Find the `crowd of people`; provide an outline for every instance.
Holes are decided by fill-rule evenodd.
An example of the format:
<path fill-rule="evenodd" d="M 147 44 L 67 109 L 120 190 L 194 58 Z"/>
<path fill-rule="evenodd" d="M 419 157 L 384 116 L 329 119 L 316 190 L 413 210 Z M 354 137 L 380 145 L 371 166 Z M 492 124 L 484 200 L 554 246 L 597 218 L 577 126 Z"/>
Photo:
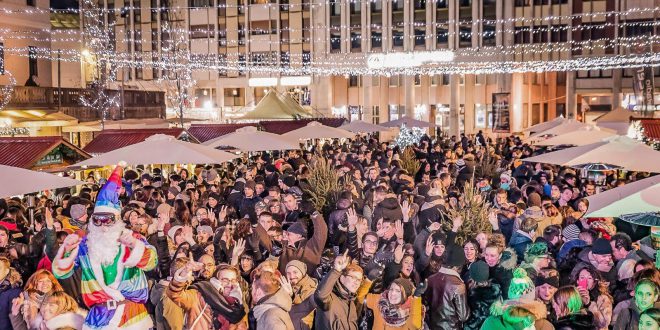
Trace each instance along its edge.
<path fill-rule="evenodd" d="M 117 166 L 107 179 L 91 174 L 86 185 L 74 193 L 69 188 L 41 193 L 33 203 L 30 196 L 0 200 L 0 329 L 203 329 L 318 329 L 520 329 L 597 330 L 660 329 L 660 273 L 655 264 L 656 250 L 648 228 L 609 218 L 585 218 L 589 196 L 642 178 L 649 174 L 609 172 L 603 185 L 588 180 L 573 169 L 525 162 L 524 158 L 542 152 L 514 137 L 493 140 L 480 133 L 472 137 L 432 138 L 425 136 L 412 149 L 420 170 L 410 174 L 404 167 L 401 148 L 372 137 L 332 143 L 294 151 L 265 153 L 225 164 L 201 166 L 168 174 L 157 168 Z M 329 161 L 342 187 L 320 208 L 311 194 L 310 175 L 321 158 Z M 470 207 L 466 197 L 469 188 L 490 205 L 482 231 L 465 234 L 465 219 L 450 211 Z"/>

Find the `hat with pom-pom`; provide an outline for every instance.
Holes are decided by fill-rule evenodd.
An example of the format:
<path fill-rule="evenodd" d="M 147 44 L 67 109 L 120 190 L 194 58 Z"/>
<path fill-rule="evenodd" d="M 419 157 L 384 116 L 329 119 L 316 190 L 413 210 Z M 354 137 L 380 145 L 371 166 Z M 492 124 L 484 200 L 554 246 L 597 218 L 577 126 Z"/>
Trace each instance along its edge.
<path fill-rule="evenodd" d="M 122 186 L 123 167 L 127 166 L 125 162 L 120 162 L 114 169 L 110 176 L 108 177 L 107 181 L 98 192 L 94 209 L 94 213 L 112 213 L 119 216 L 121 212 L 121 206 L 119 200 L 119 192 Z"/>
<path fill-rule="evenodd" d="M 508 291 L 508 295 L 509 299 L 518 299 L 520 298 L 534 300 L 535 298 L 535 286 L 531 279 L 528 276 L 526 271 L 522 268 L 516 268 L 513 273 L 513 277 L 510 283 Z"/>

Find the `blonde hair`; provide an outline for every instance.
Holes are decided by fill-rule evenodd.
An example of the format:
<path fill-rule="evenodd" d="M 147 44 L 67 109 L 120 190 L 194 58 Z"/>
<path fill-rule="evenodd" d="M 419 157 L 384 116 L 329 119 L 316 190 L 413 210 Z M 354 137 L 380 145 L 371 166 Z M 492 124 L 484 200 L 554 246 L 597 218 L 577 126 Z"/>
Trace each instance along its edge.
<path fill-rule="evenodd" d="M 78 310 L 78 305 L 74 299 L 63 291 L 54 292 L 46 298 L 45 303 L 53 304 L 57 306 L 58 308 L 57 314 L 60 314 L 68 312 L 74 312 Z"/>
<path fill-rule="evenodd" d="M 560 318 L 564 316 L 578 313 L 583 307 L 582 300 L 579 293 L 575 287 L 571 286 L 565 286 L 560 288 L 559 288 L 553 297 L 553 300 L 559 309 L 557 312 L 557 318 Z"/>

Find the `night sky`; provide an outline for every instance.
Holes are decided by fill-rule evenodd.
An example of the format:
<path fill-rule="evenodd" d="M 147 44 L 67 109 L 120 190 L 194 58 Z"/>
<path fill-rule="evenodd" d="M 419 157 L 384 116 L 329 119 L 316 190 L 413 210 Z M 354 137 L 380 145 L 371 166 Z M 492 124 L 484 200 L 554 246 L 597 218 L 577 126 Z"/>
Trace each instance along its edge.
<path fill-rule="evenodd" d="M 51 0 L 50 5 L 51 8 L 58 9 L 78 8 L 78 1 L 76 0 Z"/>

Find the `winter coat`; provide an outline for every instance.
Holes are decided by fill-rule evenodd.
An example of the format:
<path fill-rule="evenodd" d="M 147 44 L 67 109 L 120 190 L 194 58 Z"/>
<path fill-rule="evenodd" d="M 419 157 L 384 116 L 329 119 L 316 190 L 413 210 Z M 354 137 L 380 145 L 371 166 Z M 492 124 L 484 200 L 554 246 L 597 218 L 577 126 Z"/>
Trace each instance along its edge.
<path fill-rule="evenodd" d="M 185 319 L 185 329 L 197 329 L 204 330 L 213 328 L 213 316 L 211 308 L 206 303 L 199 291 L 192 289 L 187 289 L 187 281 L 175 277 L 171 280 L 169 285 L 165 292 L 166 296 L 170 299 L 186 313 Z"/>
<path fill-rule="evenodd" d="M 577 314 L 573 314 L 563 317 L 559 319 L 553 323 L 555 330 L 594 330 L 598 328 L 594 324 L 593 315 L 589 312 L 585 313 Z M 637 328 L 637 324 L 635 324 L 635 329 Z"/>
<path fill-rule="evenodd" d="M 389 195 L 375 207 L 372 217 L 371 230 L 376 232 L 376 224 L 380 218 L 388 218 L 394 220 L 399 220 L 403 219 L 403 214 L 401 208 L 395 195 Z"/>
<path fill-rule="evenodd" d="M 303 303 L 306 299 L 313 295 L 318 285 L 317 280 L 307 275 L 301 279 L 298 284 L 297 284 L 292 287 L 293 291 L 293 304 L 296 305 Z M 290 311 L 290 315 L 296 330 L 307 329 L 311 329 L 313 325 L 314 321 L 314 313 L 312 310 L 309 314 L 302 318 L 294 318 Z"/>
<path fill-rule="evenodd" d="M 438 201 L 425 201 L 422 205 L 418 214 L 418 231 L 421 231 L 422 228 L 426 228 L 434 222 L 439 222 L 443 217 L 444 212 L 446 211 L 445 206 Z"/>
<path fill-rule="evenodd" d="M 499 284 L 501 289 L 503 299 L 508 299 L 508 292 L 511 281 L 513 277 L 513 271 L 517 266 L 517 256 L 514 250 L 509 247 L 502 252 L 502 256 L 499 263 L 494 267 L 489 267 L 490 278 L 493 282 Z"/>
<path fill-rule="evenodd" d="M 412 300 L 410 308 L 410 313 L 406 321 L 402 326 L 396 327 L 387 324 L 384 319 L 378 305 L 381 295 L 379 294 L 368 294 L 366 298 L 366 306 L 373 311 L 374 320 L 371 329 L 374 330 L 392 330 L 396 329 L 413 330 L 422 329 L 423 322 L 422 315 L 422 302 L 421 297 L 411 297 L 407 298 Z"/>
<path fill-rule="evenodd" d="M 328 223 L 329 237 L 334 237 L 339 230 L 338 228 L 343 220 L 346 219 L 346 213 L 347 209 L 351 207 L 351 201 L 347 199 L 341 199 L 337 201 L 336 210 L 330 213 Z M 333 240 L 332 244 L 339 246 L 338 242 L 334 241 Z"/>
<path fill-rule="evenodd" d="M 282 241 L 283 251 L 279 258 L 279 264 L 278 269 L 282 274 L 286 274 L 286 266 L 290 260 L 298 260 L 304 262 L 307 266 L 308 275 L 313 275 L 321 260 L 321 256 L 327 239 L 328 231 L 326 223 L 320 214 L 316 217 L 312 217 L 314 229 L 313 235 L 309 240 L 304 239 L 296 244 L 297 248 L 289 246 L 288 241 Z M 262 246 L 272 253 L 274 245 L 266 231 L 262 226 L 257 225 L 255 231 Z"/>
<path fill-rule="evenodd" d="M 632 300 L 628 308 L 622 309 L 620 313 L 618 313 L 616 320 L 612 329 L 615 330 L 638 330 L 639 320 L 641 312 Z M 660 308 L 660 302 L 656 302 L 653 307 Z"/>
<path fill-rule="evenodd" d="M 509 245 L 516 253 L 518 260 L 523 260 L 525 252 L 528 246 L 533 243 L 532 239 L 519 230 L 516 230 L 513 234 L 509 242 Z"/>
<path fill-rule="evenodd" d="M 182 330 L 185 316 L 183 309 L 173 302 L 170 298 L 165 295 L 165 291 L 171 282 L 162 279 L 152 287 L 150 294 L 150 301 L 155 307 L 155 313 L 154 317 L 157 330 Z"/>
<path fill-rule="evenodd" d="M 361 304 L 369 290 L 371 282 L 366 279 L 363 280 L 361 285 L 356 294 L 348 294 L 339 281 L 341 274 L 333 268 L 320 283 L 314 295 L 314 299 L 317 306 L 315 324 L 315 329 L 334 330 L 358 330 L 357 320 L 360 314 Z"/>
<path fill-rule="evenodd" d="M 87 311 L 81 309 L 76 312 L 66 312 L 53 317 L 47 321 L 43 320 L 42 315 L 37 315 L 36 323 L 35 326 L 29 328 L 29 329 L 42 330 L 55 330 L 68 327 L 75 329 L 82 329 L 85 318 L 87 314 Z M 9 315 L 14 330 L 28 330 L 27 324 L 23 318 L 21 313 L 14 315 Z"/>
<path fill-rule="evenodd" d="M 471 288 L 468 292 L 468 303 L 470 310 L 470 316 L 464 325 L 464 329 L 471 330 L 477 330 L 481 328 L 481 326 L 488 317 L 490 313 L 490 306 L 496 301 L 501 300 L 501 292 L 500 287 L 497 283 L 492 283 L 488 286 Z"/>
<path fill-rule="evenodd" d="M 458 273 L 450 269 L 442 267 L 437 273 L 428 278 L 428 288 L 424 296 L 425 305 L 429 307 L 429 326 L 433 329 L 462 329 L 462 325 L 469 318 L 469 311 L 467 301 L 466 288 Z"/>
<path fill-rule="evenodd" d="M 292 302 L 290 297 L 284 290 L 280 289 L 275 293 L 269 296 L 262 298 L 253 309 L 255 317 L 257 321 L 257 330 L 295 330 L 289 314 L 292 306 Z"/>
<path fill-rule="evenodd" d="M 0 283 L 0 329 L 12 330 L 12 324 L 9 316 L 11 313 L 12 300 L 20 295 L 22 291 L 22 281 L 21 276 L 14 268 L 10 268 L 9 272 L 5 278 Z"/>
<path fill-rule="evenodd" d="M 570 275 L 570 278 L 576 278 L 577 274 L 584 268 L 591 266 L 597 269 L 596 265 L 592 264 L 592 263 L 589 259 L 589 254 L 591 251 L 591 247 L 587 247 L 582 250 L 578 255 L 578 261 L 576 265 Z M 602 278 L 606 281 L 610 283 L 615 283 L 617 276 L 616 267 L 612 266 L 610 270 L 606 272 L 598 270 Z"/>

